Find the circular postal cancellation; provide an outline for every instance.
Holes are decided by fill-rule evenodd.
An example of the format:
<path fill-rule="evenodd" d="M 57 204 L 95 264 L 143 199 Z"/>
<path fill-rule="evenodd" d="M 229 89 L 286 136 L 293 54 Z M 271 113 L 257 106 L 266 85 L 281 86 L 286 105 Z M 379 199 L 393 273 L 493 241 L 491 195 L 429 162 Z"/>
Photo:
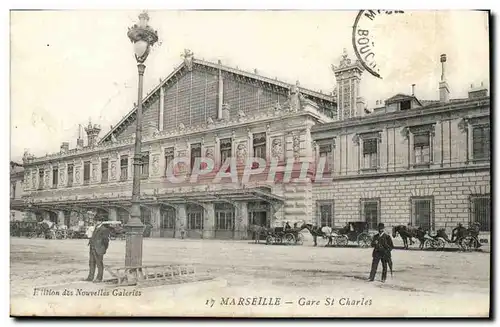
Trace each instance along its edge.
<path fill-rule="evenodd" d="M 389 57 L 390 53 L 395 56 L 393 46 L 387 43 L 392 39 L 391 32 L 396 28 L 398 19 L 399 21 L 405 13 L 400 10 L 361 10 L 357 15 L 354 24 L 352 34 L 352 42 L 355 54 L 364 68 L 375 77 L 382 78 L 383 68 L 388 63 L 381 60 L 384 58 L 391 60 Z"/>

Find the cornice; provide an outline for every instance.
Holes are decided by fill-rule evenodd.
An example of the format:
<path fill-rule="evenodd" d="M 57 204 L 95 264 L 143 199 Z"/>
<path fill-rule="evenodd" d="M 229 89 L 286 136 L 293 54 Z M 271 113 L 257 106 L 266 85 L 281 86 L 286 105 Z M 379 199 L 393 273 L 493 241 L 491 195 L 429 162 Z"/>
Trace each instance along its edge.
<path fill-rule="evenodd" d="M 422 108 L 395 112 L 384 114 L 378 114 L 344 120 L 336 121 L 331 123 L 327 123 L 314 126 L 312 130 L 313 134 L 325 131 L 329 131 L 339 129 L 346 129 L 352 127 L 389 122 L 393 122 L 413 118 L 426 117 L 446 113 L 455 112 L 482 107 L 486 107 L 490 106 L 490 97 L 480 99 L 468 99 L 465 101 L 458 103 L 452 103 L 445 105 L 441 103 L 435 104 L 431 104 Z"/>

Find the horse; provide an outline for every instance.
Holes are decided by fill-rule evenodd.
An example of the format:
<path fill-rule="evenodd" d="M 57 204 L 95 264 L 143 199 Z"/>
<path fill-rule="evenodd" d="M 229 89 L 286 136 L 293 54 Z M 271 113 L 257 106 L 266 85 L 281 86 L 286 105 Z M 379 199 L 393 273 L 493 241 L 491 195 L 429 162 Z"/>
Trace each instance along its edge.
<path fill-rule="evenodd" d="M 301 225 L 300 230 L 307 229 L 312 236 L 313 236 L 314 246 L 317 246 L 317 237 L 319 236 L 324 238 L 328 237 L 327 236 L 323 230 L 324 227 L 322 228 L 318 226 L 309 223 L 305 223 L 305 222 Z"/>
<path fill-rule="evenodd" d="M 424 244 L 425 238 L 424 238 L 426 231 L 421 228 L 420 227 L 416 228 L 410 226 L 402 225 L 398 225 L 393 227 L 392 232 L 392 237 L 394 238 L 399 234 L 403 241 L 405 250 L 409 248 L 407 246 L 414 244 L 412 238 L 416 238 L 418 239 L 420 243 L 419 247 L 422 249 Z M 410 244 L 408 245 L 408 239 L 410 240 Z"/>
<path fill-rule="evenodd" d="M 249 229 L 253 234 L 253 238 L 254 236 L 255 243 L 260 243 L 260 235 L 264 234 L 265 236 L 268 232 L 268 229 L 263 226 L 257 225 L 251 225 L 250 224 Z"/>

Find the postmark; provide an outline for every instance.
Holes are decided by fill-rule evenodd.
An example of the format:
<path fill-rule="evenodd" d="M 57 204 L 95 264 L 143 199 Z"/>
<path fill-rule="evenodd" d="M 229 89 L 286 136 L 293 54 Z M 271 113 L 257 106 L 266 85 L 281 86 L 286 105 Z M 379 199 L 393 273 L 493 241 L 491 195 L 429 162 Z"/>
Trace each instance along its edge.
<path fill-rule="evenodd" d="M 404 11 L 398 10 L 360 10 L 356 17 L 353 27 L 352 34 L 352 42 L 355 54 L 360 61 L 364 68 L 374 76 L 382 79 L 380 68 L 380 66 L 377 61 L 377 49 L 376 45 L 377 37 L 383 37 L 382 35 L 378 35 L 376 26 L 379 24 L 390 24 L 390 17 L 397 15 L 404 14 Z"/>

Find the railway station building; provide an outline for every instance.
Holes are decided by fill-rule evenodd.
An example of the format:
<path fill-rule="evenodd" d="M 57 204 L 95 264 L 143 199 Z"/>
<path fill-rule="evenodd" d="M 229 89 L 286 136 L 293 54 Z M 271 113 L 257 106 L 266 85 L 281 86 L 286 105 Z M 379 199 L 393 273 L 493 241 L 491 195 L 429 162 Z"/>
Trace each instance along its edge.
<path fill-rule="evenodd" d="M 339 227 L 350 221 L 367 221 L 372 228 L 382 221 L 389 227 L 398 224 L 422 225 L 434 229 L 478 220 L 484 233 L 490 231 L 490 99 L 486 88 L 471 89 L 467 98 L 455 100 L 443 75 L 435 100 L 418 99 L 415 95 L 398 94 L 368 109 L 359 89 L 364 67 L 356 60 L 352 60 L 345 54 L 333 70 L 337 84 L 329 94 L 313 91 L 297 83 L 291 84 L 250 72 L 195 58 L 192 52 L 186 51 L 184 59 L 175 70 L 144 97 L 142 128 L 141 201 L 143 222 L 151 224 L 153 237 L 179 238 L 181 229 L 190 238 L 245 239 L 250 237 L 249 225 L 279 226 L 302 222 Z M 11 209 L 31 212 L 41 219 L 49 219 L 58 224 L 74 225 L 84 213 L 93 212 L 95 219 L 127 221 L 131 204 L 132 177 L 136 108 L 132 108 L 108 133 L 101 137 L 101 125 L 90 123 L 84 128 L 88 140 L 79 137 L 73 149 L 65 139 L 58 152 L 37 158 L 26 151 L 23 160 L 23 200 L 11 202 Z M 213 163 L 208 174 L 198 158 L 208 158 Z M 288 181 L 286 177 L 286 167 L 290 167 L 292 178 Z M 277 167 L 277 175 L 270 179 L 270 171 Z M 233 177 L 219 178 L 220 170 Z M 254 158 L 264 159 L 264 166 Z M 230 167 L 224 164 L 232 157 Z"/>

